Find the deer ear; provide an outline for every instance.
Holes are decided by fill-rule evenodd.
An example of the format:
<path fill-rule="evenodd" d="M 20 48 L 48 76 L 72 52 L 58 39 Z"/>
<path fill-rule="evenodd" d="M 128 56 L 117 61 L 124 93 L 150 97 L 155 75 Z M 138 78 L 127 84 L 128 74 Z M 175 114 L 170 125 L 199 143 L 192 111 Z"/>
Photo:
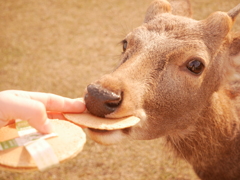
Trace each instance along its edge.
<path fill-rule="evenodd" d="M 223 40 L 228 34 L 231 29 L 233 23 L 232 19 L 227 13 L 221 12 L 216 12 L 212 14 L 208 17 L 208 18 L 200 22 L 203 23 L 203 32 L 204 40 L 209 43 L 208 44 L 210 49 L 215 49 L 219 46 L 220 46 Z"/>
<path fill-rule="evenodd" d="M 154 19 L 155 16 L 162 13 L 167 13 L 171 12 L 171 7 L 170 3 L 166 0 L 156 0 L 152 2 L 147 10 L 145 17 L 144 23 L 145 22 L 147 22 L 153 19 Z"/>
<path fill-rule="evenodd" d="M 237 16 L 240 12 L 240 4 L 239 4 L 227 13 L 221 12 L 216 12 L 211 15 L 205 20 L 202 21 L 204 25 L 204 30 L 203 28 L 204 36 L 205 40 L 209 43 L 209 47 L 211 48 L 215 48 L 220 45 L 223 40 L 228 34 L 232 27 L 234 21 Z"/>
<path fill-rule="evenodd" d="M 230 56 L 235 57 L 239 60 L 240 60 L 240 33 L 238 33 L 233 39 L 230 46 Z M 233 18 L 232 19 L 232 21 L 234 21 L 239 13 L 240 13 L 240 4 L 238 4 L 235 8 L 231 9 L 228 13 L 229 17 Z"/>

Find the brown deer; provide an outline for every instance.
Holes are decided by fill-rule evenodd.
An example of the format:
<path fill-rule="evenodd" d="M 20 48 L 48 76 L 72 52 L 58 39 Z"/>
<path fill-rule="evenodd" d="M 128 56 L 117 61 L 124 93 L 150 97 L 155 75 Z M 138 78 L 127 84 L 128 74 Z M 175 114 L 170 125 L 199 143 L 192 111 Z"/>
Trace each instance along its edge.
<path fill-rule="evenodd" d="M 184 16 L 184 11 L 172 8 L 170 3 L 165 0 L 157 0 L 152 3 L 146 13 L 144 23 L 128 34 L 122 42 L 123 50 L 119 66 L 111 73 L 105 75 L 94 83 L 88 85 L 85 100 L 88 111 L 96 116 L 112 118 L 118 118 L 133 115 L 138 117 L 142 120 L 133 127 L 120 130 L 108 131 L 95 130 L 90 128 L 87 130 L 90 137 L 97 142 L 104 144 L 114 144 L 126 139 L 147 140 L 161 137 L 165 138 L 177 155 L 187 160 L 201 179 L 208 180 L 212 179 L 217 180 L 224 179 L 228 180 L 240 179 L 240 81 L 240 34 L 229 33 L 236 17 L 240 11 L 240 4 L 228 12 L 215 12 L 206 19 L 199 21 Z M 186 16 L 192 14 L 187 12 Z"/>

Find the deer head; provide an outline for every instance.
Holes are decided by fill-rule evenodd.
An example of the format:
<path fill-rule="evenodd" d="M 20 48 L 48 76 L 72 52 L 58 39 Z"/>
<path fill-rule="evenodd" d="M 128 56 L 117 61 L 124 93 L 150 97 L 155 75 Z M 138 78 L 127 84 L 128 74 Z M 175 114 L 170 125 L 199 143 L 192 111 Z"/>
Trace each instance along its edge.
<path fill-rule="evenodd" d="M 190 18 L 172 14 L 172 6 L 165 0 L 157 0 L 151 4 L 146 13 L 144 23 L 128 34 L 122 42 L 123 50 L 121 57 L 121 62 L 117 68 L 111 73 L 105 75 L 98 80 L 87 87 L 87 92 L 85 96 L 86 108 L 93 114 L 100 117 L 117 118 L 133 115 L 141 119 L 140 123 L 130 128 L 108 132 L 104 131 L 95 131 L 88 128 L 88 133 L 95 141 L 105 144 L 111 144 L 116 143 L 125 138 L 140 139 L 152 139 L 167 135 L 182 136 L 194 131 L 195 124 L 201 115 L 202 110 L 211 103 L 211 97 L 222 89 L 226 83 L 230 70 L 231 59 L 239 54 L 240 48 L 235 48 L 235 45 L 240 43 L 240 38 L 236 37 L 234 42 L 230 32 L 233 22 L 240 10 L 240 4 L 228 13 L 222 12 L 216 12 L 212 14 L 206 19 L 199 21 Z"/>

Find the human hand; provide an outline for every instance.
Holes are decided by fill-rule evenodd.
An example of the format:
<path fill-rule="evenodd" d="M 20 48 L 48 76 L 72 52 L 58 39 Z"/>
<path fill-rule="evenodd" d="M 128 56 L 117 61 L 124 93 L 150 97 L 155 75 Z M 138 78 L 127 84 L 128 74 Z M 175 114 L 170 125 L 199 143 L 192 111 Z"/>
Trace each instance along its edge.
<path fill-rule="evenodd" d="M 80 113 L 85 110 L 85 104 L 81 100 L 77 99 L 73 99 L 67 98 L 53 94 L 48 93 L 32 92 L 23 91 L 15 90 L 8 90 L 0 92 L 0 128 L 8 124 L 11 120 L 18 119 L 27 120 L 31 126 L 38 130 L 39 132 L 44 133 L 49 133 L 53 131 L 51 124 L 49 119 L 65 119 L 62 113 L 65 112 Z"/>

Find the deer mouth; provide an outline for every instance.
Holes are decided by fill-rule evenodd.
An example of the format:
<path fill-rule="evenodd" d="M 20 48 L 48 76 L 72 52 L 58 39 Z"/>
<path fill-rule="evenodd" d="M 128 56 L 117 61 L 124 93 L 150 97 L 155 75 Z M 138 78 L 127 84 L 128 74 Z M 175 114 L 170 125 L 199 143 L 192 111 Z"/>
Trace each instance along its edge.
<path fill-rule="evenodd" d="M 121 132 L 125 133 L 129 132 L 132 127 L 127 127 L 129 128 L 117 129 L 112 130 L 102 129 L 88 128 L 87 129 L 92 132 L 97 134 L 104 135 L 112 135 L 110 134 L 114 133 L 118 131 L 123 131 Z"/>
<path fill-rule="evenodd" d="M 103 130 L 91 128 L 88 128 L 89 130 L 94 132 L 97 133 L 109 133 L 111 131 L 109 130 Z M 114 131 L 114 130 L 113 129 L 113 131 Z"/>
<path fill-rule="evenodd" d="M 130 127 L 122 129 L 108 130 L 102 130 L 91 128 L 86 128 L 85 131 L 88 136 L 89 137 L 96 142 L 103 145 L 111 145 L 116 144 L 122 142 L 125 138 L 126 140 L 127 136 L 126 132 L 130 130 L 132 128 Z"/>
<path fill-rule="evenodd" d="M 107 130 L 97 129 L 91 128 L 87 128 L 88 130 L 88 134 L 90 130 L 90 133 L 95 133 L 97 136 L 97 134 L 100 135 L 110 135 L 118 131 L 124 131 L 124 129 Z"/>
<path fill-rule="evenodd" d="M 94 133 L 96 135 L 109 136 L 119 131 L 124 131 L 124 129 L 109 130 L 104 130 L 91 128 L 87 128 L 87 133 Z"/>
<path fill-rule="evenodd" d="M 132 122 L 129 124 L 123 121 L 130 117 L 122 117 L 124 118 L 112 119 L 104 119 L 110 122 L 113 121 L 118 121 L 119 119 L 123 119 L 122 122 L 120 120 L 119 123 L 122 123 L 122 127 L 118 126 L 120 127 L 114 125 L 112 128 L 107 127 L 107 129 L 98 129 L 98 126 L 97 128 L 87 127 L 85 131 L 88 136 L 89 137 L 96 142 L 103 145 L 110 145 L 119 143 L 123 141 L 129 134 L 132 128 L 133 127 L 138 123 L 136 122 Z"/>
<path fill-rule="evenodd" d="M 125 137 L 128 131 L 140 121 L 140 119 L 134 116 L 129 116 L 121 118 L 103 118 L 91 115 L 92 114 L 87 113 L 83 113 L 81 114 L 64 114 L 65 118 L 74 123 L 80 126 L 84 126 L 87 134 L 90 138 L 99 143 L 104 145 L 115 144 L 119 142 Z"/>

